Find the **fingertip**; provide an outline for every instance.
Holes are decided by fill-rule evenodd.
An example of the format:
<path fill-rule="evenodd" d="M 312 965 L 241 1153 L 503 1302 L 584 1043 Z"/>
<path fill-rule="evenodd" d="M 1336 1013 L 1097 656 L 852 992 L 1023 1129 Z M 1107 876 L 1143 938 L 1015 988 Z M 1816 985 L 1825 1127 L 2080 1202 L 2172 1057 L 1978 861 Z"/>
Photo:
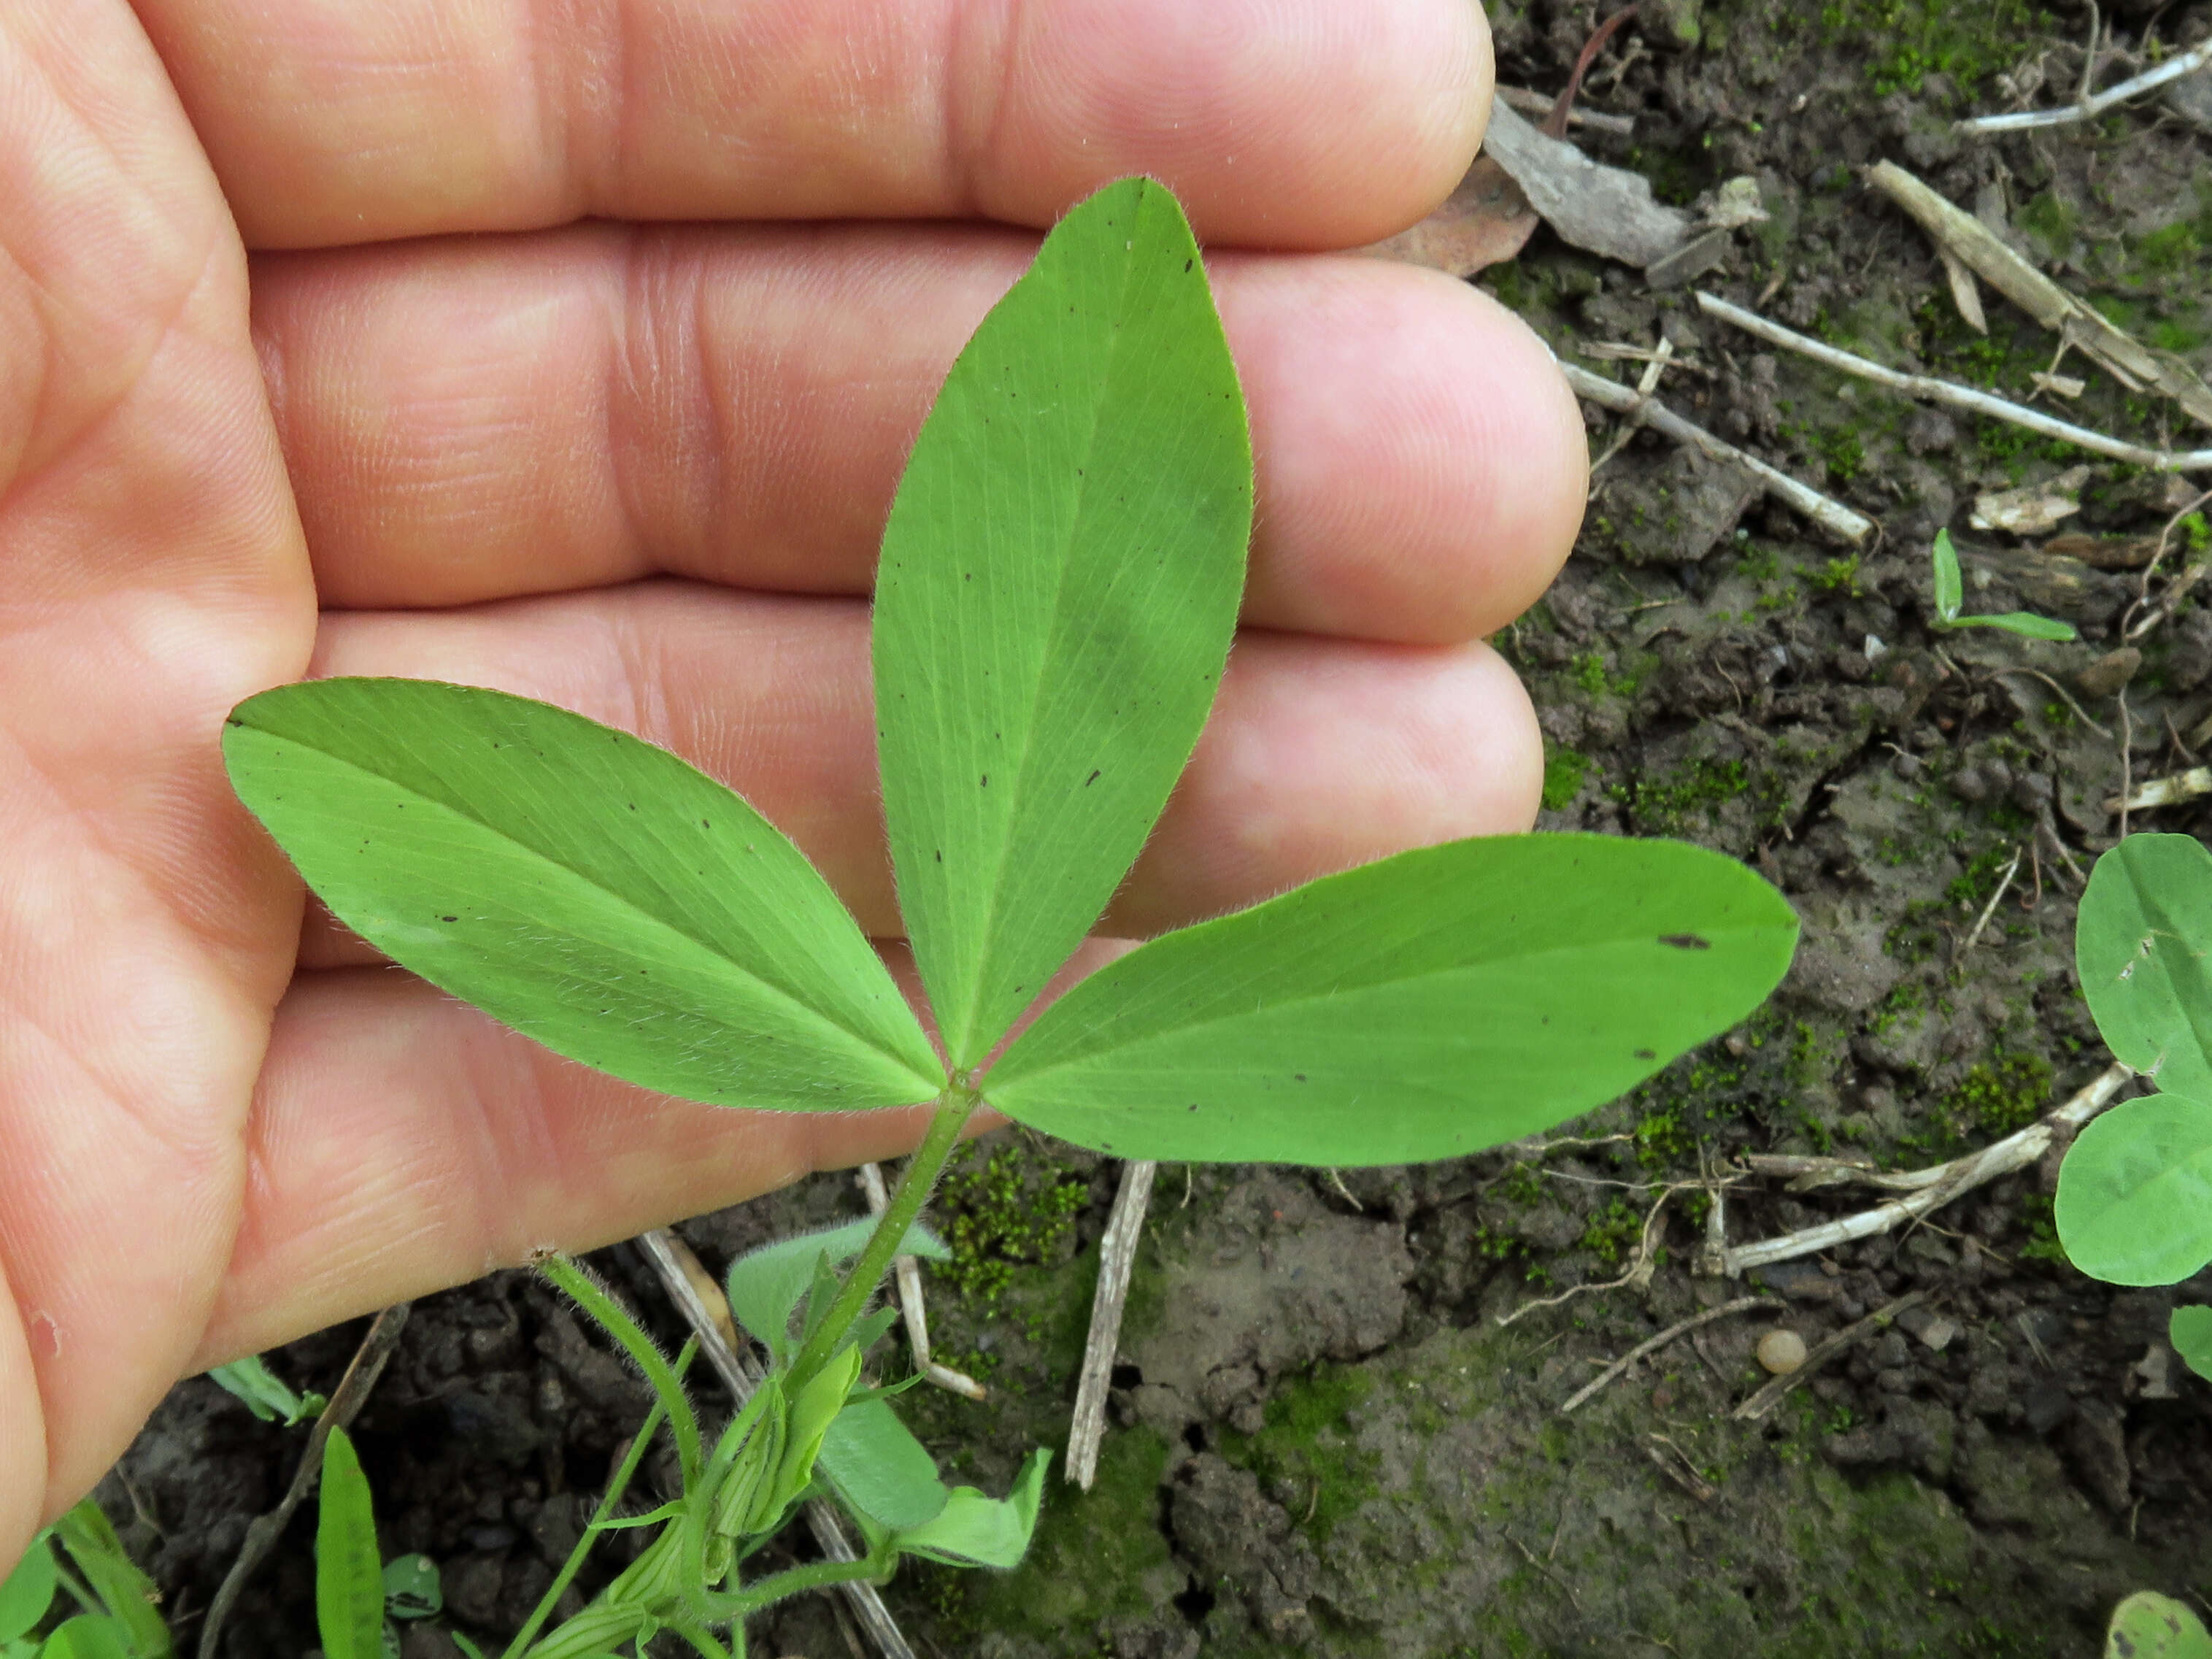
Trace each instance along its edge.
<path fill-rule="evenodd" d="M 1103 179 L 1137 171 L 1160 176 L 1178 192 L 1203 239 L 1218 244 L 1287 249 L 1352 248 L 1384 238 L 1418 221 L 1459 183 L 1486 125 L 1492 77 L 1489 30 L 1480 7 L 1468 0 L 1401 0 L 1385 5 L 1345 5 L 1339 0 L 1067 0 L 1019 9 L 1005 30 L 972 57 L 970 82 L 988 76 L 991 91 L 963 100 L 988 117 L 955 147 L 969 149 L 974 197 L 984 212 L 1018 222 L 1045 223 Z"/>
<path fill-rule="evenodd" d="M 1231 261 L 1217 291 L 1245 380 L 1259 472 L 1259 515 L 1248 618 L 1271 627 L 1420 643 L 1453 644 L 1489 635 L 1535 601 L 1565 562 L 1582 520 L 1588 453 L 1578 408 L 1547 348 L 1527 325 L 1482 292 L 1437 272 L 1362 258 Z"/>

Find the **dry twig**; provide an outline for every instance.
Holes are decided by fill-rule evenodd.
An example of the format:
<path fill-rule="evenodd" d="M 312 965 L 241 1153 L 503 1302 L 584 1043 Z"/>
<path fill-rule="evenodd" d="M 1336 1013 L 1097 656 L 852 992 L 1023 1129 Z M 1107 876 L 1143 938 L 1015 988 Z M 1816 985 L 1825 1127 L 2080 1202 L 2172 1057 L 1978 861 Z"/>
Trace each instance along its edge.
<path fill-rule="evenodd" d="M 2082 93 L 2072 106 L 1968 118 L 1954 123 L 1957 131 L 1987 134 L 2054 126 L 2092 118 L 2116 105 L 2212 65 L 2212 39 L 2186 52 L 2092 96 L 2087 90 L 2091 69 L 2086 67 Z M 2095 62 L 2092 50 L 2090 65 Z"/>
<path fill-rule="evenodd" d="M 249 1524 L 241 1548 L 208 1609 L 198 1650 L 200 1659 L 215 1659 L 227 1620 L 246 1584 L 277 1542 L 297 1509 L 319 1483 L 325 1446 L 332 1430 L 349 1425 L 365 1403 L 395 1349 L 410 1315 L 411 1304 L 402 1302 L 378 1314 L 307 1438 L 292 1480 L 277 1507 Z"/>
<path fill-rule="evenodd" d="M 2011 884 L 2025 851 L 2025 845 L 2016 847 L 1998 884 L 1958 952 L 1962 957 L 1974 947 L 1985 929 L 1998 904 Z"/>
<path fill-rule="evenodd" d="M 1819 1367 L 1877 1328 L 1887 1328 L 1901 1314 L 1927 1299 L 1928 1292 L 1917 1290 L 1885 1304 L 1814 1347 L 1796 1370 L 1772 1378 L 1741 1404 L 1731 1415 L 1740 1420 L 1754 1420 L 1766 1414 L 1789 1392 L 1808 1380 Z"/>
<path fill-rule="evenodd" d="M 1741 466 L 1757 477 L 1767 491 L 1848 545 L 1863 546 L 1876 532 L 1874 521 L 1680 417 L 1659 402 L 1642 396 L 1636 390 L 1571 364 L 1561 363 L 1561 368 L 1576 394 L 1695 447 L 1712 459 Z"/>
<path fill-rule="evenodd" d="M 738 1348 L 722 1335 L 729 1310 L 718 1291 L 711 1301 L 700 1286 L 714 1283 L 687 1245 L 669 1229 L 654 1229 L 639 1236 L 635 1241 L 700 1343 L 700 1348 L 738 1406 L 742 1407 L 760 1384 L 761 1376 Z M 836 1586 L 854 1616 L 884 1659 L 917 1659 L 872 1583 L 857 1579 Z M 805 1504 L 804 1514 L 817 1546 L 829 1560 L 848 1563 L 860 1558 L 845 1533 L 843 1520 L 830 1500 L 817 1498 Z M 719 1318 L 714 1304 L 723 1303 Z"/>
<path fill-rule="evenodd" d="M 1570 1413 L 1645 1357 L 1679 1337 L 1719 1319 L 1759 1307 L 1780 1308 L 1781 1304 L 1771 1297 L 1747 1296 L 1704 1310 L 1670 1327 L 1641 1344 L 1607 1368 L 1559 1407 L 1560 1414 Z"/>
<path fill-rule="evenodd" d="M 1557 1295 L 1527 1303 L 1510 1313 L 1497 1316 L 1496 1323 L 1502 1328 L 1511 1325 L 1527 1315 L 1541 1309 L 1560 1305 L 1579 1295 L 1625 1287 L 1641 1291 L 1648 1287 L 1656 1263 L 1653 1235 L 1667 1203 L 1677 1191 L 1709 1185 L 1703 1180 L 1669 1184 L 1660 1194 L 1645 1217 L 1636 1253 L 1626 1270 L 1614 1279 L 1577 1285 Z"/>
<path fill-rule="evenodd" d="M 1830 367 L 1910 396 L 1946 404 L 2025 428 L 2129 464 L 2158 471 L 2186 471 L 2212 470 L 2212 448 L 2182 451 L 2154 450 L 2087 428 L 1988 393 L 1932 377 L 1898 371 L 1809 337 L 1702 290 L 1695 295 L 1702 310 L 1763 339 Z"/>
<path fill-rule="evenodd" d="M 1066 1458 L 1066 1478 L 1087 1492 L 1092 1484 L 1104 1428 L 1105 1407 L 1139 1243 L 1158 1165 L 1152 1160 L 1125 1163 L 1121 1185 L 1101 1244 L 1100 1267 Z"/>
<path fill-rule="evenodd" d="M 2033 1124 L 1972 1154 L 1917 1171 L 1885 1173 L 1863 1170 L 1841 1160 L 1824 1160 L 1839 1179 L 1905 1192 L 1905 1196 L 1858 1213 L 1743 1246 L 1724 1249 L 1720 1254 L 1721 1270 L 1728 1277 L 1737 1277 L 1748 1268 L 1809 1255 L 1856 1239 L 1879 1235 L 1925 1215 L 1983 1184 L 2039 1161 L 2062 1133 L 2069 1137 L 2108 1106 L 2122 1085 L 2135 1074 L 2131 1067 L 2116 1060 L 2087 1087 Z"/>

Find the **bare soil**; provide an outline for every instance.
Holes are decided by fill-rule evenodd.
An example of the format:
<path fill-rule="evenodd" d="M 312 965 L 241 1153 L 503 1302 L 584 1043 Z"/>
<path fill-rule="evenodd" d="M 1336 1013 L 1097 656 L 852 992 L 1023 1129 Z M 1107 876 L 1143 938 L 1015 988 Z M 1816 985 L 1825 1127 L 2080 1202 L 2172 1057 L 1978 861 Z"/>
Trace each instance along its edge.
<path fill-rule="evenodd" d="M 1750 1152 L 1837 1152 L 1909 1168 L 1989 1142 L 2062 1100 L 2106 1064 L 2072 975 L 2075 877 L 2121 830 L 2105 797 L 2197 759 L 2185 738 L 2212 712 L 2212 612 L 2191 602 L 2145 637 L 2121 702 L 2105 665 L 2142 582 L 1969 524 L 1976 493 L 2041 481 L 2092 458 L 1996 425 L 1908 404 L 1729 332 L 1692 302 L 1539 233 L 1520 258 L 1479 279 L 1568 353 L 1595 342 L 1676 349 L 1662 395 L 1680 411 L 1880 520 L 1880 547 L 1852 556 L 1719 466 L 1646 433 L 1605 465 L 1577 555 L 1547 601 L 1499 639 L 1534 688 L 1551 750 L 1544 827 L 1683 836 L 1752 861 L 1784 888 L 1806 923 L 1801 960 L 1770 1009 L 1572 1131 L 1610 1143 L 1405 1170 L 1163 1170 L 1139 1275 L 1097 1490 L 1054 1489 L 1031 1561 L 1012 1576 L 906 1571 L 886 1594 L 921 1653 L 1001 1659 L 1323 1656 L 2094 1654 L 2108 1608 L 2131 1589 L 2212 1596 L 2212 1390 L 2171 1359 L 2163 1331 L 2179 1291 L 2117 1291 L 2074 1273 L 2054 1249 L 2045 1167 L 1989 1186 L 1918 1227 L 1729 1282 L 1694 1275 L 1699 1196 L 1669 1202 L 1648 1289 L 1595 1292 L 1500 1327 L 1523 1302 L 1621 1272 L 1657 1193 Z M 2212 131 L 2177 98 L 2002 142 L 1960 139 L 1952 117 L 2070 97 L 2089 28 L 2087 8 L 1937 0 L 1652 0 L 1596 60 L 1585 104 L 1637 118 L 1633 138 L 1577 137 L 1684 206 L 1730 177 L 1754 177 L 1768 213 L 1698 284 L 1882 361 L 2026 396 L 2057 343 L 1992 294 L 1986 339 L 1960 323 L 1926 240 L 1853 171 L 1887 156 L 1995 221 L 2050 274 L 2148 339 L 2212 373 Z M 358 1429 L 389 1551 L 426 1551 L 441 1565 L 450 1623 L 496 1641 L 542 1589 L 647 1402 L 644 1389 L 528 1275 L 505 1273 L 423 1304 Z M 943 1348 L 993 1386 L 981 1407 L 921 1389 L 905 1398 L 958 1479 L 1002 1490 L 1028 1447 L 1063 1439 L 1114 1166 L 1011 1134 L 975 1151 L 941 1207 L 962 1252 L 930 1291 Z M 198 1379 L 179 1386 L 102 1493 L 159 1577 L 187 1642 L 252 1516 L 278 1498 L 300 1444 Z M 1929 1294 L 1916 1316 L 1859 1344 L 1756 1425 L 1728 1415 L 1763 1379 L 1753 1346 L 1779 1325 L 1817 1341 L 1910 1290 Z M 1492 8 L 1504 82 L 1555 91 L 1600 17 L 1589 0 L 1515 0 Z M 310 1526 L 301 1524 L 243 1603 L 225 1648 L 245 1659 L 313 1645 Z M 2079 625 L 2075 646 L 1932 629 L 1926 549 L 1948 525 L 1966 556 L 1969 611 L 2034 609 Z M 849 1179 L 826 1178 L 684 1229 L 710 1265 L 778 1232 L 859 1212 Z M 2169 479 L 2095 464 L 2068 532 L 2154 537 L 2183 498 Z M 2089 388 L 2062 413 L 2139 441 L 2203 441 L 2177 413 L 2074 361 Z M 1765 1287 L 1775 1308 L 1708 1323 L 1565 1417 L 1558 1407 L 1604 1363 L 1694 1310 Z M 1792 1230 L 1864 1200 L 1749 1180 L 1728 1194 L 1733 1241 Z M 807 1601 L 755 1632 L 755 1652 L 826 1659 L 855 1650 L 829 1601 Z M 2120 3 L 2104 15 L 2123 51 L 2212 32 L 2212 5 Z M 271 1357 L 301 1385 L 329 1387 L 359 1334 L 348 1327 Z M 600 1265 L 672 1336 L 671 1316 L 641 1265 L 617 1249 Z M 2212 832 L 2203 802 L 2136 817 L 2134 827 Z M 416 1626 L 410 1657 L 456 1651 L 437 1627 Z M 1978 939 L 1966 940 L 2016 851 L 2023 855 Z"/>

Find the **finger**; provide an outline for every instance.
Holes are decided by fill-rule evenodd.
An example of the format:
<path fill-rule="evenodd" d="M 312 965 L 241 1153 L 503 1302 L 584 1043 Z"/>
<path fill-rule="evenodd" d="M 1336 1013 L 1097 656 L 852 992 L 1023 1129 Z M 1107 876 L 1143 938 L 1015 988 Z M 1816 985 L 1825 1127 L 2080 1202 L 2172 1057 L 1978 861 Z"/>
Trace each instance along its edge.
<path fill-rule="evenodd" d="M 0 7 L 0 1562 L 12 1563 L 37 1524 L 82 1495 L 124 1449 L 192 1344 L 228 1248 L 240 1176 L 235 1139 L 297 925 L 297 890 L 225 787 L 216 745 L 224 711 L 240 697 L 301 672 L 313 632 L 314 599 L 247 328 L 246 263 L 216 183 L 129 9 L 111 0 L 19 0 Z"/>
<path fill-rule="evenodd" d="M 617 582 L 657 570 L 757 588 L 851 593 L 866 592 L 887 507 L 915 431 L 960 345 L 1034 250 L 1026 236 L 954 228 L 627 232 L 601 228 L 532 239 L 263 260 L 256 284 L 257 327 L 325 604 L 349 606 L 448 605 Z M 1260 491 L 1248 617 L 1271 627 L 1434 642 L 1480 636 L 1531 604 L 1566 555 L 1580 519 L 1588 452 L 1578 410 L 1540 341 L 1485 295 L 1437 274 L 1365 258 L 1229 256 L 1213 261 L 1218 296 L 1251 409 Z"/>
<path fill-rule="evenodd" d="M 140 6 L 251 244 L 295 246 L 550 225 L 580 218 L 992 216 L 1041 226 L 1099 183 L 1135 172 L 1158 175 L 1178 190 L 1211 238 L 1291 246 L 1361 245 L 1403 228 L 1451 189 L 1471 157 L 1488 106 L 1490 45 L 1479 8 L 1465 0 L 1218 0 L 1200 8 L 1174 0 L 763 0 L 737 7 L 710 1 L 392 0 L 367 7 L 321 0 L 140 0 Z"/>
<path fill-rule="evenodd" d="M 335 614 L 325 618 L 315 674 L 386 674 L 476 683 L 555 702 L 664 745 L 736 789 L 805 850 L 873 936 L 901 933 L 881 821 L 870 690 L 866 607 L 858 601 L 775 599 L 686 584 L 659 583 L 439 614 Z M 1193 764 L 1105 920 L 1107 931 L 1142 936 L 1243 906 L 1308 878 L 1418 844 L 1528 828 L 1540 784 L 1540 739 L 1518 680 L 1487 647 L 1404 647 L 1264 633 L 1240 638 Z M 310 963 L 368 959 L 320 941 L 312 941 Z"/>

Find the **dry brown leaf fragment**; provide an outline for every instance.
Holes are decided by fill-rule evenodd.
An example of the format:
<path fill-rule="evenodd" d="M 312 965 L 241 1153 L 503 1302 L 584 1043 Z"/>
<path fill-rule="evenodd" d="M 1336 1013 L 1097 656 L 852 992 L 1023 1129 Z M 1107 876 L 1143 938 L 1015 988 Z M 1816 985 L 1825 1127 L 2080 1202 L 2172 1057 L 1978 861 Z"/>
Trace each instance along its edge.
<path fill-rule="evenodd" d="M 1483 151 L 1510 175 L 1539 215 L 1570 245 L 1642 268 L 1647 267 L 1678 249 L 1690 237 L 1692 222 L 1686 212 L 1656 202 L 1649 182 L 1639 174 L 1599 163 L 1565 140 L 1550 137 L 1503 104 L 1494 104 Z"/>
<path fill-rule="evenodd" d="M 2079 494 L 2091 475 L 2088 467 L 2080 465 L 2039 483 L 1976 495 L 1969 523 L 1977 530 L 1997 530 L 2024 537 L 2044 534 L 2080 510 Z"/>
<path fill-rule="evenodd" d="M 1376 256 L 1434 268 L 1465 278 L 1516 256 L 1540 222 L 1525 194 L 1504 169 L 1487 155 L 1479 156 L 1454 192 L 1424 220 L 1396 235 L 1370 246 L 1364 251 Z"/>

